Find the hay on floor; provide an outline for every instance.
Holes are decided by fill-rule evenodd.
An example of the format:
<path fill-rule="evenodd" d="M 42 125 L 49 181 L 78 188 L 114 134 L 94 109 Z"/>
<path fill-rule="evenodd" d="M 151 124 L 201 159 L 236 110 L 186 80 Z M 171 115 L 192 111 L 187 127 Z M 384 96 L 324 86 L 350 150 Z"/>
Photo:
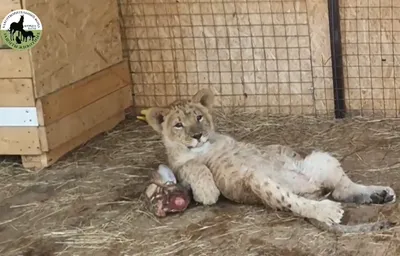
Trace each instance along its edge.
<path fill-rule="evenodd" d="M 112 131 L 93 140 L 86 145 L 76 150 L 50 168 L 37 173 L 25 169 L 6 158 L 0 165 L 0 255 L 8 256 L 23 255 L 210 255 L 379 255 L 396 255 L 400 252 L 399 231 L 397 227 L 383 233 L 336 238 L 317 229 L 303 220 L 288 213 L 275 212 L 256 206 L 237 205 L 224 201 L 213 207 L 194 206 L 182 215 L 176 215 L 163 219 L 156 219 L 144 209 L 139 199 L 148 179 L 147 173 L 166 161 L 160 138 L 148 125 L 130 118 Z M 314 149 L 327 150 L 340 159 L 351 178 L 359 182 L 390 185 L 400 192 L 399 156 L 400 144 L 400 120 L 326 120 L 307 117 L 279 117 L 273 118 L 249 113 L 237 112 L 233 115 L 217 113 L 216 120 L 219 131 L 233 135 L 235 138 L 260 145 L 275 144 L 286 144 L 305 154 Z M 376 220 L 383 217 L 400 222 L 400 209 L 397 204 L 388 206 L 375 206 L 355 208 L 348 217 L 349 222 L 363 222 Z"/>

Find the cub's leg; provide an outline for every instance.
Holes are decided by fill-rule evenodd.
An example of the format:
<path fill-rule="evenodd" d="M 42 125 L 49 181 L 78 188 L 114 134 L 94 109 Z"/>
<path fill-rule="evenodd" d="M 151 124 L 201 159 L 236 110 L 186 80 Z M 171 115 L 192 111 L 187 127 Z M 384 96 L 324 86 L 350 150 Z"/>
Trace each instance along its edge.
<path fill-rule="evenodd" d="M 344 172 L 339 161 L 328 153 L 322 152 L 314 151 L 303 160 L 300 164 L 300 172 L 308 177 L 315 182 L 323 187 L 331 190 L 333 198 L 338 201 L 351 203 L 364 204 L 382 204 L 395 202 L 396 198 L 396 194 L 392 188 L 387 186 L 371 186 L 354 183 Z"/>
<path fill-rule="evenodd" d="M 193 163 L 189 162 L 181 167 L 177 171 L 177 175 L 179 180 L 184 186 L 188 186 L 191 188 L 194 200 L 205 205 L 211 205 L 216 203 L 220 195 L 220 192 L 215 183 L 211 172 L 205 165 Z"/>
<path fill-rule="evenodd" d="M 276 209 L 286 209 L 292 211 L 293 213 L 303 217 L 315 219 L 330 226 L 336 223 L 340 223 L 344 211 L 342 209 L 340 203 L 328 200 L 317 201 L 296 195 L 284 187 L 282 187 L 263 173 L 255 173 L 249 180 L 249 185 L 253 192 L 262 200 L 264 204 Z"/>

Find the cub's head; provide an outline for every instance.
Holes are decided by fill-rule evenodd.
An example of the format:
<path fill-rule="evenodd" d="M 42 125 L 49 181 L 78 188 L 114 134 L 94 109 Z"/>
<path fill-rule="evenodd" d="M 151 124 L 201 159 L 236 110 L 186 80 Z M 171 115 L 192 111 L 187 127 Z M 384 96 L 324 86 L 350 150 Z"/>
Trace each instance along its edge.
<path fill-rule="evenodd" d="M 150 108 L 147 116 L 147 120 L 150 126 L 156 131 L 161 134 L 165 140 L 182 145 L 190 149 L 200 147 L 206 142 L 208 141 L 210 133 L 214 132 L 214 125 L 211 114 L 211 111 L 214 100 L 214 96 L 211 90 L 205 89 L 200 91 L 190 100 L 184 100 L 175 102 L 165 108 Z"/>

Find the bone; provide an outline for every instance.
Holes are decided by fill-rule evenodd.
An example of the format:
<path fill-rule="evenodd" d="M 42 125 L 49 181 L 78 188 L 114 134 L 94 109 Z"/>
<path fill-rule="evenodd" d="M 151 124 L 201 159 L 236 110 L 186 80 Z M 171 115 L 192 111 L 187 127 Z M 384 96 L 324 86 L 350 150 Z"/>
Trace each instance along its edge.
<path fill-rule="evenodd" d="M 172 182 L 172 183 L 176 184 L 177 182 L 176 178 L 173 172 L 170 168 L 163 164 L 160 164 L 158 168 L 157 172 L 159 175 L 160 181 L 164 184 L 168 182 Z"/>

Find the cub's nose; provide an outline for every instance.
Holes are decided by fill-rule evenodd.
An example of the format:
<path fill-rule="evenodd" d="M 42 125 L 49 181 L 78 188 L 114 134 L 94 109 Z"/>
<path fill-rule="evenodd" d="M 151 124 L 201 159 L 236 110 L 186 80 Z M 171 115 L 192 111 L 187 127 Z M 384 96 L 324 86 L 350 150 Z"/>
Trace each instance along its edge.
<path fill-rule="evenodd" d="M 200 141 L 201 136 L 202 138 L 202 133 L 195 133 L 197 134 L 193 134 L 192 137 L 193 138 L 199 141 Z"/>

